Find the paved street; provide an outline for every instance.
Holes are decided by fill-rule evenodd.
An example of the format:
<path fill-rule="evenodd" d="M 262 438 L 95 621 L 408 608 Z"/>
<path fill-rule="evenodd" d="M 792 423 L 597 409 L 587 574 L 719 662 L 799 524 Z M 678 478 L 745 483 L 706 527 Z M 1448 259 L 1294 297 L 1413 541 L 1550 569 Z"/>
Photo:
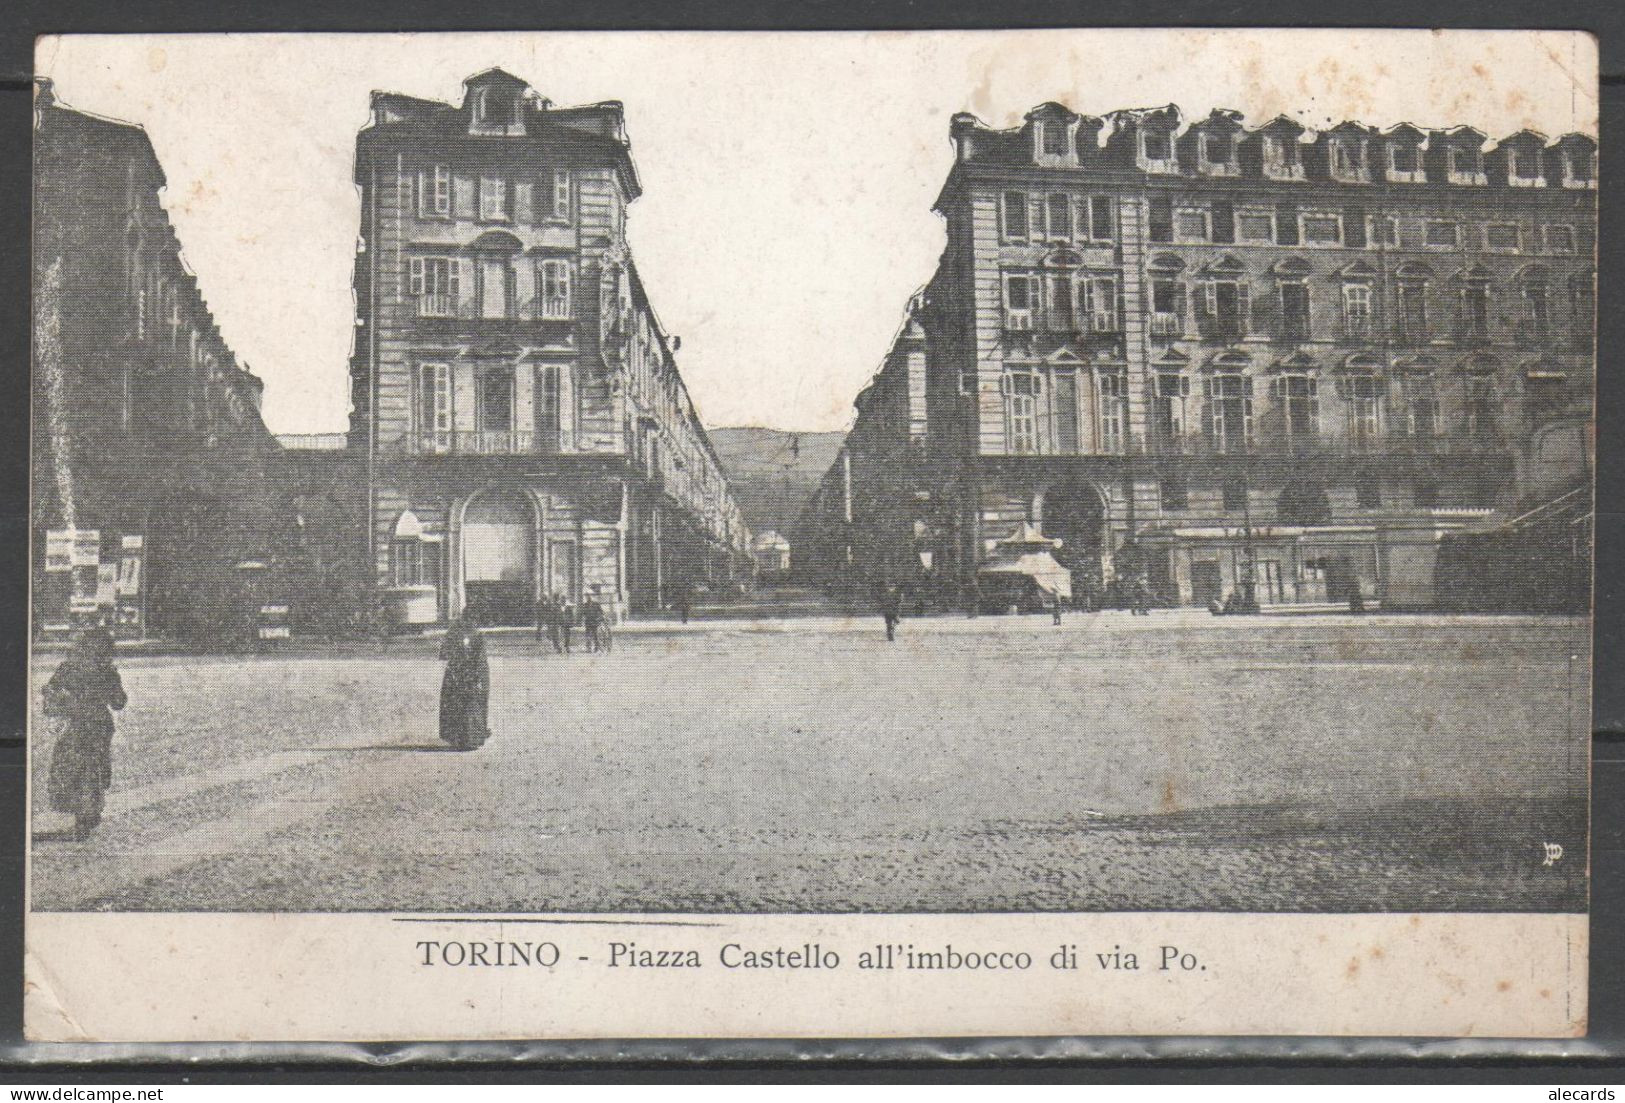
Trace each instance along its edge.
<path fill-rule="evenodd" d="M 1181 611 L 1094 616 L 907 620 L 890 646 L 877 618 L 628 626 L 611 655 L 545 656 L 527 635 L 493 639 L 492 742 L 468 755 L 445 751 L 434 734 L 440 669 L 431 640 L 373 649 L 241 658 L 128 657 L 121 663 L 131 704 L 121 716 L 106 823 L 90 841 L 69 841 L 43 796 L 50 741 L 35 716 L 33 896 L 37 909 L 870 911 L 1200 909 L 1298 910 L 1561 909 L 1584 906 L 1588 630 L 1582 620 L 1320 615 L 1225 619 Z M 1561 862 L 1542 865 L 1547 842 L 1564 846 Z"/>

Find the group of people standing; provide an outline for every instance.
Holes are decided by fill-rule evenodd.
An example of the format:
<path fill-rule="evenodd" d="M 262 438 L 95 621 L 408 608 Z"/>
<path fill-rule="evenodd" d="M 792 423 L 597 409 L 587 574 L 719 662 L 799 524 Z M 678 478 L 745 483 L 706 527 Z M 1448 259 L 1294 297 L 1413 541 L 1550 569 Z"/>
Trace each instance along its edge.
<path fill-rule="evenodd" d="M 570 654 L 573 647 L 573 631 L 576 621 L 577 607 L 571 604 L 563 594 L 547 594 L 537 603 L 535 623 L 536 639 L 549 641 L 557 654 Z M 606 652 L 611 649 L 612 639 L 608 615 L 594 592 L 580 606 L 580 622 L 588 652 Z"/>

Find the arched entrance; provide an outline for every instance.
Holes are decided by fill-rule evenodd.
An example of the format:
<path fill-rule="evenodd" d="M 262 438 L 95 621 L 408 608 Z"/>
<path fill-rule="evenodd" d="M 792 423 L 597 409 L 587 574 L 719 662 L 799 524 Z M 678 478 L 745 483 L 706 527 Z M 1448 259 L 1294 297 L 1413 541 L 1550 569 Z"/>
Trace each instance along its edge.
<path fill-rule="evenodd" d="M 1103 592 L 1106 563 L 1108 554 L 1106 501 L 1100 489 L 1090 482 L 1074 480 L 1051 486 L 1040 497 L 1036 506 L 1043 535 L 1063 542 L 1054 554 L 1057 561 L 1071 570 L 1074 600 L 1081 601 L 1088 595 L 1099 595 Z"/>
<path fill-rule="evenodd" d="M 510 488 L 484 490 L 471 497 L 464 507 L 460 535 L 461 580 L 464 612 L 488 625 L 524 625 L 534 622 L 540 516 L 534 501 L 522 491 Z"/>

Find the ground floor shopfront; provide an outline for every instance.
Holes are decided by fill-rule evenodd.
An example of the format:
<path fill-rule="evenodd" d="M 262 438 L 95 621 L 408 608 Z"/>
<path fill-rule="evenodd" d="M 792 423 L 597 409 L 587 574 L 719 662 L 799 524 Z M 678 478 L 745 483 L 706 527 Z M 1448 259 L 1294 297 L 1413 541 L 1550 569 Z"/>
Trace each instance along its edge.
<path fill-rule="evenodd" d="M 1434 578 L 1440 544 L 1448 535 L 1488 524 L 1498 516 L 1497 472 L 1466 469 L 1453 479 L 1412 463 L 1386 463 L 1369 456 L 1357 465 L 1191 459 L 1175 464 L 1125 456 L 1077 459 L 1003 458 L 942 478 L 922 472 L 914 494 L 899 497 L 914 513 L 909 523 L 892 529 L 915 534 L 912 544 L 881 558 L 905 566 L 919 561 L 929 584 L 951 605 L 1002 543 L 1029 524 L 1056 543 L 1053 557 L 1071 573 L 1073 601 L 1081 605 L 1111 604 L 1144 581 L 1155 604 L 1207 606 L 1252 589 L 1263 604 L 1377 603 L 1389 608 L 1426 609 L 1440 604 Z"/>

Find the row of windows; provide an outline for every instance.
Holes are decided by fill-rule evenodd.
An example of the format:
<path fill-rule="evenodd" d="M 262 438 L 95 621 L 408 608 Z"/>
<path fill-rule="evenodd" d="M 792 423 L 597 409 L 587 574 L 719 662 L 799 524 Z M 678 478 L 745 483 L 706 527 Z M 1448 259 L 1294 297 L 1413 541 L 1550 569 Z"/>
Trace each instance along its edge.
<path fill-rule="evenodd" d="M 1300 342 L 1320 337 L 1365 340 L 1381 336 L 1377 291 L 1368 279 L 1347 278 L 1334 284 L 1336 297 L 1325 312 L 1312 310 L 1311 281 L 1302 277 L 1276 276 L 1264 296 L 1256 296 L 1251 281 L 1239 276 L 1216 276 L 1189 283 L 1179 278 L 1154 272 L 1150 281 L 1151 331 L 1154 338 L 1186 337 L 1188 315 L 1194 312 L 1196 336 L 1235 341 L 1257 333 Z M 1510 311 L 1517 336 L 1528 339 L 1552 336 L 1557 326 L 1552 292 L 1545 278 L 1526 277 L 1503 289 L 1484 278 L 1462 278 L 1440 289 L 1429 279 L 1414 276 L 1396 279 L 1389 308 L 1392 337 L 1419 342 L 1448 338 L 1487 342 L 1497 310 Z M 1016 270 L 1004 272 L 1004 324 L 1007 331 L 1121 333 L 1120 301 L 1114 276 Z M 1590 335 L 1595 308 L 1593 281 L 1578 276 L 1568 280 L 1568 325 L 1574 334 Z M 1440 333 L 1432 312 L 1440 306 L 1453 307 L 1452 327 Z M 1316 333 L 1315 318 L 1335 318 L 1335 326 Z M 1187 306 L 1194 289 L 1195 311 Z M 1497 294 L 1511 297 L 1498 305 Z"/>
<path fill-rule="evenodd" d="M 438 165 L 402 177 L 403 205 L 421 218 L 468 219 L 498 223 L 570 222 L 573 217 L 572 175 L 567 169 L 535 176 L 514 174 L 482 173 L 478 175 L 455 173 L 446 165 Z"/>
<path fill-rule="evenodd" d="M 416 302 L 418 316 L 429 318 L 468 318 L 570 320 L 574 317 L 572 261 L 561 258 L 541 258 L 517 265 L 505 257 L 416 256 L 408 260 L 407 294 Z M 520 299 L 519 275 L 523 272 L 529 297 Z"/>
<path fill-rule="evenodd" d="M 1264 379 L 1269 401 L 1262 417 L 1255 417 L 1255 391 L 1260 378 L 1239 372 L 1218 372 L 1202 375 L 1199 398 L 1192 394 L 1192 378 L 1181 372 L 1158 372 L 1149 399 L 1148 426 L 1152 451 L 1179 452 L 1194 440 L 1203 448 L 1219 453 L 1248 451 L 1259 446 L 1259 421 L 1269 430 L 1270 439 L 1290 444 L 1315 444 L 1333 427 L 1323 420 L 1321 378 L 1309 371 L 1288 371 Z M 1450 425 L 1443 420 L 1439 383 L 1433 375 L 1407 375 L 1392 379 L 1371 372 L 1345 372 L 1334 377 L 1334 392 L 1340 404 L 1335 436 L 1356 446 L 1374 444 L 1389 437 L 1431 439 L 1449 431 L 1467 437 L 1494 438 L 1505 403 L 1492 376 L 1466 374 L 1453 381 L 1454 407 Z M 1045 372 L 1016 368 L 1002 376 L 1007 438 L 1014 453 L 1074 453 L 1090 447 L 1106 454 L 1124 451 L 1127 416 L 1126 377 L 1108 371 L 1094 376 L 1093 439 L 1085 441 L 1080 419 L 1080 388 L 1091 384 L 1072 370 Z M 1529 415 L 1539 421 L 1565 406 L 1569 396 L 1565 382 L 1558 376 L 1525 383 L 1524 401 Z M 1053 392 L 1049 404 L 1039 401 L 1047 386 Z"/>
<path fill-rule="evenodd" d="M 1331 521 L 1330 503 L 1323 488 L 1299 485 L 1286 487 L 1274 498 L 1275 521 L 1285 525 L 1321 525 Z M 1385 506 L 1383 480 L 1378 471 L 1356 472 L 1354 479 L 1354 506 L 1360 509 L 1379 509 Z M 1238 475 L 1223 479 L 1220 486 L 1220 502 L 1224 511 L 1235 512 L 1259 508 L 1261 504 L 1251 493 L 1247 480 Z M 1159 483 L 1159 504 L 1165 512 L 1183 511 L 1190 508 L 1190 491 L 1186 478 L 1174 474 L 1163 477 Z M 1410 488 L 1412 504 L 1418 508 L 1436 508 L 1440 503 L 1440 485 L 1436 479 L 1424 478 L 1412 481 Z"/>
<path fill-rule="evenodd" d="M 428 361 L 417 365 L 414 382 L 414 418 L 419 450 L 433 452 L 552 452 L 569 448 L 574 426 L 574 387 L 569 367 L 553 364 L 522 367 L 521 371 L 534 371 L 531 381 L 533 420 L 527 426 L 516 421 L 518 377 L 514 365 L 502 363 L 474 365 L 472 376 L 472 417 L 457 410 L 452 364 Z M 472 429 L 459 434 L 457 423 L 472 424 Z"/>
<path fill-rule="evenodd" d="M 1470 222 L 1444 218 L 1373 215 L 1356 208 L 1341 210 L 1298 209 L 1294 204 L 1239 205 L 1229 201 L 1176 203 L 1171 196 L 1152 196 L 1149 202 L 1148 235 L 1151 242 L 1198 244 L 1207 243 L 1410 249 L 1465 249 L 1507 253 L 1536 252 L 1573 256 L 1578 246 L 1573 224 L 1549 223 L 1530 228 L 1529 234 L 1519 222 L 1505 220 Z M 1001 237 L 1007 244 L 1039 241 L 1106 244 L 1115 240 L 1114 198 L 1107 196 L 1081 197 L 1062 192 L 1038 194 L 1006 190 L 1001 199 Z"/>

